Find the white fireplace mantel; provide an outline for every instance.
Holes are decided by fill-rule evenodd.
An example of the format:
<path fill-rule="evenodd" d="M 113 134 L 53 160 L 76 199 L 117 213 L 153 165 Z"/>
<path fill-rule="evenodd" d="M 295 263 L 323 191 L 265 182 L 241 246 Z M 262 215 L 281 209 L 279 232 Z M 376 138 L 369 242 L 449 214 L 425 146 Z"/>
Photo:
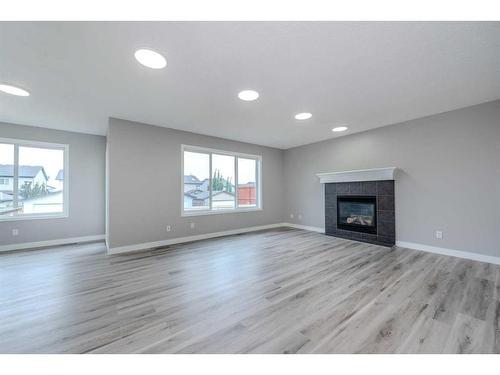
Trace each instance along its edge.
<path fill-rule="evenodd" d="M 357 170 L 343 171 L 323 173 L 319 173 L 316 175 L 320 178 L 320 183 L 328 183 L 351 182 L 372 181 L 391 180 L 395 180 L 397 169 L 396 167 L 388 167 L 384 168 L 380 168 Z"/>

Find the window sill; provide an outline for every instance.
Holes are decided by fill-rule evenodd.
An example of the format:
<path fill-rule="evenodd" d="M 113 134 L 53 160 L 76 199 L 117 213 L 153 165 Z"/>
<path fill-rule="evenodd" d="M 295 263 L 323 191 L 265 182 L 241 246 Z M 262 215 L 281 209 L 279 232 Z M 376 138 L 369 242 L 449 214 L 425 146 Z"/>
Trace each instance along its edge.
<path fill-rule="evenodd" d="M 6 217 L 0 217 L 0 222 L 22 221 L 40 220 L 45 219 L 56 219 L 67 218 L 70 216 L 66 213 L 62 213 L 58 214 L 47 214 L 29 215 L 25 215 Z"/>
<path fill-rule="evenodd" d="M 209 210 L 201 211 L 195 211 L 191 212 L 187 211 L 183 211 L 181 214 L 182 217 L 199 216 L 206 216 L 211 215 L 226 214 L 241 213 L 250 212 L 261 211 L 264 209 L 260 208 L 246 208 L 242 209 L 234 209 L 207 211 Z"/>

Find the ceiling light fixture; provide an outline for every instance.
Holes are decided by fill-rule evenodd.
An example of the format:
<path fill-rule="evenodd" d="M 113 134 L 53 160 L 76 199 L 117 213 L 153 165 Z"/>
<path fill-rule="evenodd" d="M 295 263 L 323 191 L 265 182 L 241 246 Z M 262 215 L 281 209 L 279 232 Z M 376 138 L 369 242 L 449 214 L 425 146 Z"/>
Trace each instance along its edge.
<path fill-rule="evenodd" d="M 334 132 L 342 132 L 347 130 L 349 128 L 346 126 L 338 126 L 340 127 L 336 127 L 331 130 Z"/>
<path fill-rule="evenodd" d="M 307 112 L 302 112 L 304 113 L 299 113 L 295 115 L 295 119 L 300 120 L 306 120 L 311 118 L 312 116 L 312 114 Z"/>
<path fill-rule="evenodd" d="M 160 69 L 164 68 L 167 64 L 166 59 L 159 53 L 149 49 L 138 49 L 134 55 L 138 62 L 147 67 L 154 69 Z"/>
<path fill-rule="evenodd" d="M 244 101 L 253 101 L 259 98 L 259 94 L 257 91 L 251 90 L 244 90 L 240 92 L 239 91 L 238 98 Z"/>
<path fill-rule="evenodd" d="M 0 84 L 0 91 L 1 91 L 8 94 L 19 96 L 23 96 L 25 97 L 30 95 L 31 94 L 27 91 L 18 87 L 7 84 Z"/>

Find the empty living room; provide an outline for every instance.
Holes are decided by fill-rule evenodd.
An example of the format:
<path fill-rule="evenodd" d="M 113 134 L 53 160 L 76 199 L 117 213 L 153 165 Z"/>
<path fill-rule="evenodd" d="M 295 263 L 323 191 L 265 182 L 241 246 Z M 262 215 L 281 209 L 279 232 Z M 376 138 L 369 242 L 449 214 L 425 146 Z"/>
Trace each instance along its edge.
<path fill-rule="evenodd" d="M 295 20 L 244 20 L 237 16 L 229 20 L 140 20 L 73 19 L 3 20 L 0 24 L 0 361 L 11 357 L 22 365 L 24 354 L 42 354 L 33 358 L 109 358 L 111 367 L 118 357 L 93 354 L 124 354 L 139 361 L 156 358 L 220 358 L 220 366 L 231 358 L 304 358 L 315 363 L 322 358 L 378 358 L 353 354 L 418 354 L 422 356 L 383 356 L 379 358 L 427 358 L 426 354 L 500 354 L 500 22 L 492 20 Z M 345 356 L 302 356 L 298 354 L 349 354 Z M 280 354 L 276 356 L 237 356 L 233 354 Z M 42 356 L 49 354 L 83 354 L 87 356 Z M 201 356 L 197 354 L 232 354 L 228 356 Z M 195 373 L 206 373 L 204 364 Z"/>

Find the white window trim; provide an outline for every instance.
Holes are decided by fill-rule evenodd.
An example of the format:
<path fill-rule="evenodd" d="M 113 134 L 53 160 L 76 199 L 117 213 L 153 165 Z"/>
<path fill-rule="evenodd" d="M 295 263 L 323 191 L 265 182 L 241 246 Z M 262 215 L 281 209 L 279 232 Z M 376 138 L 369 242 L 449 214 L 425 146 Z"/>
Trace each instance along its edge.
<path fill-rule="evenodd" d="M 28 140 L 7 138 L 0 138 L 0 143 L 14 145 L 14 192 L 18 187 L 18 168 L 17 168 L 19 160 L 19 146 L 53 149 L 62 149 L 64 152 L 63 171 L 64 169 L 63 192 L 63 212 L 59 213 L 24 214 L 16 216 L 8 216 L 4 217 L 0 216 L 0 222 L 21 221 L 29 220 L 48 219 L 69 218 L 69 145 Z"/>
<path fill-rule="evenodd" d="M 181 217 L 199 216 L 225 214 L 261 211 L 263 210 L 262 199 L 262 156 L 216 149 L 181 144 L 181 168 L 180 172 L 181 188 Z M 194 211 L 184 210 L 184 151 L 210 154 L 215 154 L 226 155 L 235 157 L 235 209 L 230 209 L 212 210 L 211 204 L 211 199 L 209 200 L 210 204 L 209 208 L 205 210 Z M 238 181 L 238 164 L 237 159 L 238 157 L 256 160 L 256 187 L 257 185 L 256 198 L 257 203 L 256 207 L 244 208 L 238 208 L 238 191 L 237 187 Z M 212 158 L 209 156 L 209 185 L 210 197 L 211 195 L 211 188 Z"/>

